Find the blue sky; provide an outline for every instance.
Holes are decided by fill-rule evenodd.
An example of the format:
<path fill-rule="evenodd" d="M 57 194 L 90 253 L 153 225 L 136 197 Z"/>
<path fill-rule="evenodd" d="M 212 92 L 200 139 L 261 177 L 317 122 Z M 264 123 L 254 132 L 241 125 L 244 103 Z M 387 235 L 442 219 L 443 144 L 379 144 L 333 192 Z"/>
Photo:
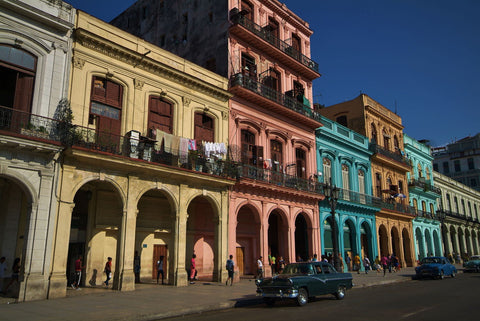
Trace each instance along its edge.
<path fill-rule="evenodd" d="M 322 77 L 314 81 L 314 102 L 330 105 L 355 98 L 361 92 L 367 94 L 389 109 L 398 113 L 402 117 L 405 133 L 416 139 L 428 139 L 434 147 L 480 132 L 480 105 L 476 96 L 480 90 L 480 1 L 472 0 L 282 0 L 292 11 L 309 23 L 314 33 L 311 39 L 312 59 L 318 62 Z M 108 22 L 136 1 L 134 0 L 66 0 L 74 6 Z"/>

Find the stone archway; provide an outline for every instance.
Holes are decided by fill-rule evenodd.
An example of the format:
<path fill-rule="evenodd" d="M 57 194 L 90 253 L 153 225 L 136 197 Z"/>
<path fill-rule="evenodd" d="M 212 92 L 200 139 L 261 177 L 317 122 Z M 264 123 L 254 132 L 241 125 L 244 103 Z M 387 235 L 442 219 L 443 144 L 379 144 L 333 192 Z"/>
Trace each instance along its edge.
<path fill-rule="evenodd" d="M 465 231 L 465 237 L 466 249 L 466 253 L 468 256 L 469 258 L 473 253 L 472 254 L 471 241 L 471 234 L 469 230 L 467 228 Z"/>
<path fill-rule="evenodd" d="M 323 255 L 328 256 L 329 254 L 333 255 L 333 250 L 332 231 L 332 227 L 333 225 L 331 216 L 329 216 L 323 220 L 323 232 L 324 230 L 323 237 L 323 241 L 322 243 L 324 251 Z"/>
<path fill-rule="evenodd" d="M 413 266 L 413 259 L 411 243 L 411 238 L 409 233 L 407 229 L 405 227 L 402 231 L 403 247 L 403 257 L 406 264 L 406 266 Z"/>
<path fill-rule="evenodd" d="M 237 215 L 236 236 L 236 258 L 235 262 L 240 275 L 254 275 L 256 272 L 256 259 L 261 255 L 260 240 L 260 234 L 261 226 L 259 214 L 253 206 L 249 205 L 244 205 L 239 210 Z"/>
<path fill-rule="evenodd" d="M 393 254 L 396 256 L 400 257 L 403 253 L 401 253 L 400 241 L 400 237 L 399 232 L 396 227 L 392 227 L 391 232 L 392 249 L 392 253 L 389 254 Z"/>
<path fill-rule="evenodd" d="M 280 210 L 276 209 L 269 214 L 268 220 L 268 250 L 270 254 L 278 258 L 279 256 L 287 257 L 289 252 L 288 247 L 288 224 L 287 224 L 283 214 Z M 291 262 L 295 261 L 295 258 L 289 258 Z"/>
<path fill-rule="evenodd" d="M 457 261 L 457 255 L 458 255 L 460 250 L 457 236 L 457 232 L 454 226 L 452 226 L 454 225 L 450 226 L 450 241 L 452 245 L 452 254 L 455 261 Z"/>
<path fill-rule="evenodd" d="M 202 196 L 198 196 L 191 201 L 188 207 L 187 234 L 186 244 L 185 265 L 188 273 L 190 273 L 192 254 L 196 255 L 195 263 L 196 263 L 197 278 L 203 280 L 214 281 L 218 281 L 220 277 L 218 274 L 218 264 L 220 259 L 217 246 L 218 236 L 218 213 L 208 198 Z"/>
<path fill-rule="evenodd" d="M 390 254 L 389 252 L 388 235 L 386 227 L 382 224 L 381 226 L 380 224 L 378 235 L 379 233 L 379 244 L 380 256 L 387 256 Z"/>
<path fill-rule="evenodd" d="M 345 220 L 343 226 L 339 230 L 340 237 L 343 239 L 343 249 L 340 249 L 339 253 L 344 257 L 345 259 L 347 254 L 352 260 L 356 254 L 360 255 L 362 258 L 364 253 L 357 253 L 358 249 L 357 242 L 355 227 L 354 223 L 349 219 Z M 361 247 L 360 250 L 362 252 L 363 249 Z M 342 242 L 338 243 L 342 245 Z"/>
<path fill-rule="evenodd" d="M 117 190 L 112 184 L 107 181 L 90 181 L 82 186 L 76 193 L 74 197 L 74 201 L 75 205 L 73 209 L 70 225 L 70 234 L 66 269 L 66 273 L 69 283 L 73 283 L 75 276 L 76 259 L 81 258 L 85 269 L 81 279 L 80 286 L 93 286 L 101 284 L 104 280 L 103 270 L 108 257 L 112 257 L 112 272 L 115 276 L 112 283 L 118 284 L 119 256 L 120 245 L 119 241 L 122 224 L 123 206 L 121 198 Z"/>
<path fill-rule="evenodd" d="M 437 230 L 434 230 L 433 233 L 433 239 L 434 243 L 435 251 L 434 255 L 437 256 L 442 256 L 442 251 L 441 240 L 439 234 Z M 446 257 L 446 254 L 445 255 Z"/>
<path fill-rule="evenodd" d="M 304 214 L 300 213 L 296 218 L 295 223 L 295 252 L 297 257 L 299 256 L 304 261 L 308 260 L 311 256 L 311 236 L 308 232 L 310 229 L 307 221 Z"/>
<path fill-rule="evenodd" d="M 429 230 L 427 229 L 425 229 L 425 234 L 426 252 L 426 256 L 433 256 L 434 252 L 434 250 L 432 238 Z"/>
<path fill-rule="evenodd" d="M 365 220 L 360 226 L 361 243 L 361 247 L 362 257 L 368 257 L 371 262 L 374 262 L 375 257 L 373 234 L 370 226 Z"/>
<path fill-rule="evenodd" d="M 417 259 L 420 260 L 426 256 L 425 246 L 424 244 L 422 232 L 419 226 L 415 230 L 415 239 L 417 247 L 418 256 Z"/>
<path fill-rule="evenodd" d="M 29 235 L 29 223 L 32 206 L 32 199 L 29 193 L 25 192 L 28 189 L 20 183 L 9 178 L 0 176 L 0 201 L 2 205 L 0 207 L 0 256 L 5 256 L 8 269 L 5 273 L 4 286 L 5 295 L 18 298 L 21 288 L 19 283 L 14 283 L 10 284 L 10 279 L 6 277 L 9 276 L 15 259 L 19 258 L 21 268 L 19 281 L 23 279 L 27 242 Z"/>
<path fill-rule="evenodd" d="M 138 260 L 139 266 L 139 272 L 136 276 L 136 282 L 156 282 L 157 274 L 157 263 L 162 256 L 165 282 L 172 285 L 174 278 L 173 252 L 175 221 L 175 209 L 172 201 L 168 194 L 160 190 L 153 189 L 144 193 L 139 200 L 137 206 L 138 211 L 136 220 L 135 243 L 135 253 L 134 260 Z M 136 269 L 136 262 L 134 262 L 134 273 Z M 159 274 L 159 283 L 162 277 Z"/>

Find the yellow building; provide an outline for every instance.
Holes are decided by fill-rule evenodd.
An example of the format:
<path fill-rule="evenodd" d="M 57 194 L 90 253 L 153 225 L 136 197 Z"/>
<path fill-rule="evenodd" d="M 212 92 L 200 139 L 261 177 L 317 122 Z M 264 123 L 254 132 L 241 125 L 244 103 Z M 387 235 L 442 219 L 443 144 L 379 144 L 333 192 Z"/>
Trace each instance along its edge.
<path fill-rule="evenodd" d="M 369 138 L 370 142 L 370 150 L 374 153 L 371 159 L 373 195 L 382 198 L 383 202 L 381 210 L 376 213 L 376 221 L 378 245 L 378 254 L 383 255 L 395 254 L 399 259 L 401 266 L 413 266 L 414 261 L 414 254 L 412 226 L 412 220 L 414 216 L 408 205 L 408 193 L 407 174 L 412 168 L 404 156 L 403 135 L 403 125 L 400 117 L 365 94 L 361 94 L 355 99 L 321 109 L 321 114 Z"/>
<path fill-rule="evenodd" d="M 49 291 L 49 298 L 64 296 L 75 270 L 75 262 L 79 256 L 83 259 L 82 286 L 101 286 L 105 278 L 103 271 L 107 257 L 112 257 L 113 289 L 134 290 L 135 277 L 134 270 L 140 269 L 137 281 L 156 282 L 158 259 L 164 255 L 165 283 L 179 286 L 187 284 L 192 254 L 196 254 L 196 267 L 199 278 L 223 281 L 225 277 L 223 267 L 227 252 L 228 190 L 234 183 L 225 160 L 228 137 L 228 103 L 227 80 L 220 76 L 116 28 L 79 10 L 76 20 L 73 49 L 73 60 L 69 98 L 73 115 L 73 126 L 69 132 L 69 148 L 64 152 L 63 165 L 56 192 L 58 196 L 58 215 L 56 221 L 53 260 Z"/>

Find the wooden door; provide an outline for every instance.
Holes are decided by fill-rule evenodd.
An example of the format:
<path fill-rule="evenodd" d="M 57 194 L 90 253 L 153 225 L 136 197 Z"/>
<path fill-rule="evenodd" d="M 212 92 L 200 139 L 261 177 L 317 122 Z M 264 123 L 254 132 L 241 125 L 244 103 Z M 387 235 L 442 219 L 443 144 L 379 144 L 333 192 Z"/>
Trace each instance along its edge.
<path fill-rule="evenodd" d="M 167 276 L 168 274 L 167 270 L 168 268 L 168 255 L 167 257 L 168 251 L 168 245 L 159 245 L 155 244 L 153 250 L 152 267 L 153 265 L 152 272 L 152 279 L 156 279 L 157 275 L 157 262 L 160 258 L 160 256 L 164 256 L 164 260 L 163 265 L 164 275 Z"/>
<path fill-rule="evenodd" d="M 245 248 L 243 247 L 237 247 L 236 250 L 236 262 L 239 272 L 239 276 L 244 275 L 244 258 Z"/>

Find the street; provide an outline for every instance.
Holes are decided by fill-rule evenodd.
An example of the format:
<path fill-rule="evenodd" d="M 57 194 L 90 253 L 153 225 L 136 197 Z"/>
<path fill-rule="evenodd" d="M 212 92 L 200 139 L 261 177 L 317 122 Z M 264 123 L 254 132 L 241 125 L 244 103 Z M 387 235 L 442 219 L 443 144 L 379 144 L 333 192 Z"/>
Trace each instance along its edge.
<path fill-rule="evenodd" d="M 443 280 L 411 280 L 407 282 L 349 290 L 345 299 L 340 301 L 331 296 L 325 296 L 317 298 L 303 307 L 298 307 L 291 301 L 277 302 L 273 308 L 267 307 L 265 304 L 174 318 L 167 320 L 212 320 L 316 320 L 320 318 L 325 320 L 428 320 L 460 320 L 464 321 L 480 319 L 476 310 L 480 285 L 480 274 L 469 274 L 459 273 L 455 279 L 449 277 Z"/>

